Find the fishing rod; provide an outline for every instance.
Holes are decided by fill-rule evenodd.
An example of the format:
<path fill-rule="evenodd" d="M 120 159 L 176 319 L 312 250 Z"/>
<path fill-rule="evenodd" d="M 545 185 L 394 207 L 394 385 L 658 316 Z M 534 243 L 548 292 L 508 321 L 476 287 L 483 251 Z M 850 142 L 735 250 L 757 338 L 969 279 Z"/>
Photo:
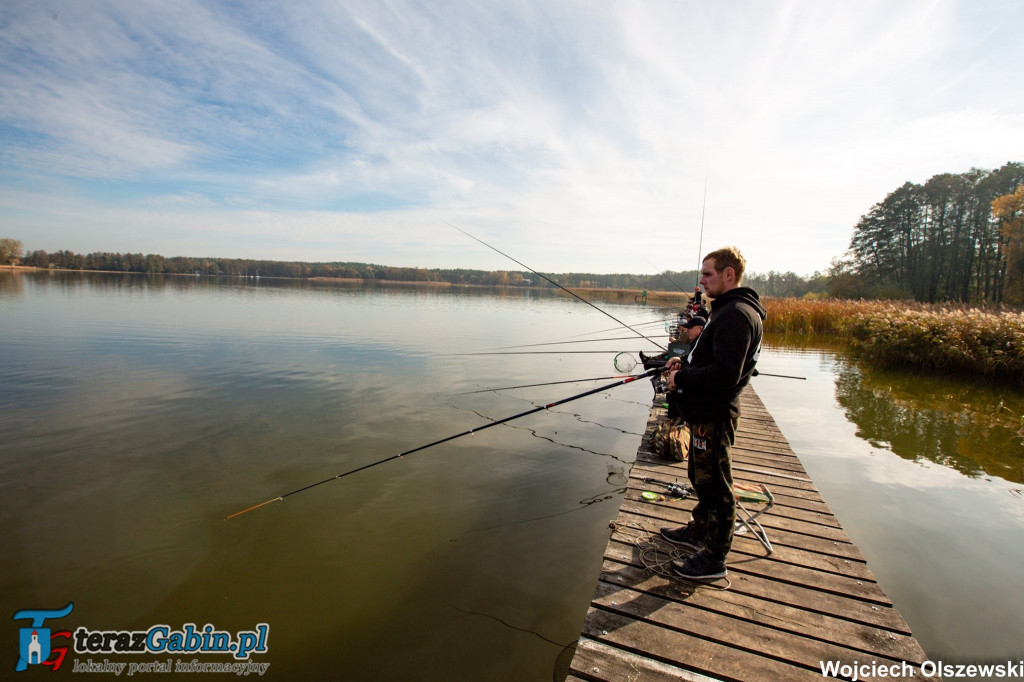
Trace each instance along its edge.
<path fill-rule="evenodd" d="M 702 247 L 703 236 L 709 173 L 709 163 L 706 169 L 705 186 L 703 196 L 698 249 L 697 278 L 696 286 L 699 286 L 700 272 L 703 262 L 701 253 Z M 665 278 L 681 292 L 686 292 L 687 290 L 672 279 L 665 271 L 657 275 Z M 648 259 L 647 262 L 653 266 Z"/>
<path fill-rule="evenodd" d="M 482 389 L 448 394 L 449 396 L 453 396 L 473 394 L 488 392 L 545 386 L 594 381 L 624 378 L 623 374 L 611 376 L 568 380 L 521 385 Z"/>
<path fill-rule="evenodd" d="M 593 334 L 609 332 L 618 330 L 621 327 L 615 327 L 592 331 L 593 332 L 586 332 L 569 337 L 567 338 L 576 338 L 580 336 L 585 336 Z M 652 320 L 640 323 L 636 323 L 632 326 L 639 327 L 643 327 L 663 324 L 666 320 L 658 319 L 656 320 Z"/>
<path fill-rule="evenodd" d="M 626 275 L 627 278 L 642 288 L 645 292 L 652 287 L 647 285 L 640 282 L 636 279 L 630 275 Z"/>
<path fill-rule="evenodd" d="M 229 515 L 224 520 L 229 520 L 269 504 L 283 500 L 287 497 L 301 493 L 316 487 L 400 458 L 456 439 L 467 435 L 471 435 L 489 428 L 499 425 L 598 393 L 648 377 L 662 370 L 658 368 L 636 375 L 632 375 L 615 382 L 608 384 L 516 414 L 452 435 L 344 472 L 335 476 L 302 487 L 283 494 Z"/>
<path fill-rule="evenodd" d="M 633 337 L 611 337 L 609 338 L 585 339 L 569 340 L 565 341 L 547 342 L 527 344 L 523 344 L 497 348 L 496 350 L 505 350 L 521 348 L 556 345 L 567 345 L 585 343 L 626 340 L 633 340 Z M 654 338 L 663 338 L 659 336 Z"/>
<path fill-rule="evenodd" d="M 667 271 L 663 272 L 659 274 L 666 279 L 672 284 L 680 291 L 683 292 L 685 291 L 682 286 L 675 282 L 672 278 L 668 276 Z"/>
<path fill-rule="evenodd" d="M 538 276 L 603 314 L 619 324 L 633 332 L 638 336 L 652 343 L 663 351 L 667 350 L 656 342 L 650 339 L 643 334 L 586 299 L 565 287 L 543 274 L 531 268 L 518 260 L 451 223 L 442 219 L 444 223 L 483 245 L 505 257 Z"/>
<path fill-rule="evenodd" d="M 697 264 L 698 278 L 696 283 L 699 287 L 700 273 L 703 263 L 703 257 L 701 253 L 703 236 L 706 207 L 706 202 L 708 187 L 709 172 L 710 168 L 708 162 L 706 169 L 705 185 L 702 204 L 702 211 L 700 229 L 699 243 L 697 252 L 698 254 L 698 262 Z"/>
<path fill-rule="evenodd" d="M 616 370 L 624 373 L 632 371 L 639 363 L 629 352 L 619 352 L 612 361 Z M 806 377 L 776 374 L 762 372 L 755 368 L 752 373 L 752 376 L 766 376 L 778 378 L 784 378 L 800 380 L 806 380 Z"/>
<path fill-rule="evenodd" d="M 666 279 L 681 292 L 685 292 L 684 288 L 676 282 L 670 277 L 667 275 L 667 270 L 656 275 L 656 277 L 663 277 Z M 645 259 L 646 262 L 653 267 L 658 268 L 649 259 Z"/>
<path fill-rule="evenodd" d="M 613 350 L 585 350 L 563 351 L 488 351 L 461 353 L 457 353 L 439 354 L 443 357 L 445 356 L 452 357 L 504 355 L 525 355 L 548 354 L 595 354 L 618 353 L 621 351 Z"/>
<path fill-rule="evenodd" d="M 800 380 L 806 380 L 806 377 L 786 375 L 766 373 L 755 369 L 753 371 L 753 376 L 766 376 L 780 378 L 786 378 Z"/>

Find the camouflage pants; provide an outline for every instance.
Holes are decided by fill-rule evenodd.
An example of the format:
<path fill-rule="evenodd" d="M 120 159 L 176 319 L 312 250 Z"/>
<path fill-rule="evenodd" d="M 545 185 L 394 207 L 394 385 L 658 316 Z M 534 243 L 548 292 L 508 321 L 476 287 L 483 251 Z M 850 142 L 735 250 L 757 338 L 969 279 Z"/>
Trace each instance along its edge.
<path fill-rule="evenodd" d="M 703 424 L 689 424 L 691 435 L 691 444 L 688 462 L 688 477 L 697 497 L 697 503 L 692 512 L 695 537 L 704 539 L 704 544 L 714 558 L 723 561 L 731 548 L 736 517 L 736 503 L 732 487 L 731 448 L 734 444 L 738 418 L 726 421 Z"/>

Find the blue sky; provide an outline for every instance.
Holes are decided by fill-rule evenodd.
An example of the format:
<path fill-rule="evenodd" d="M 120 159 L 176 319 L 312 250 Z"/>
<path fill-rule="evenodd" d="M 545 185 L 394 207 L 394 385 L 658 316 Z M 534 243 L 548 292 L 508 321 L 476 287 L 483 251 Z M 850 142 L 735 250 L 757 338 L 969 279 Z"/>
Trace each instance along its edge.
<path fill-rule="evenodd" d="M 730 243 L 741 247 L 753 272 L 823 270 L 846 250 L 857 218 L 906 181 L 923 182 L 933 175 L 1024 160 L 1024 90 L 1022 84 L 1024 4 L 1015 0 L 781 1 L 403 1 L 4 0 L 0 9 L 0 235 L 20 239 L 27 249 L 132 252 L 315 261 L 362 261 L 404 266 L 500 269 L 517 267 L 447 226 L 453 223 L 541 271 L 639 272 L 696 268 L 702 252 Z M 706 179 L 703 242 L 700 233 Z"/>

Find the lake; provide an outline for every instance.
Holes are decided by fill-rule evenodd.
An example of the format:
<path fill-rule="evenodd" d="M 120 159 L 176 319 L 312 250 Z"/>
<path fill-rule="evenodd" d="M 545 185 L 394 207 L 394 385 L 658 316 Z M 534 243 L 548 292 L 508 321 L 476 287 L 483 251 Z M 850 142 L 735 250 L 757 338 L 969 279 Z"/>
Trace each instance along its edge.
<path fill-rule="evenodd" d="M 250 660 L 271 664 L 265 678 L 552 680 L 558 656 L 577 639 L 600 568 L 602 552 L 649 412 L 651 384 L 638 381 L 374 466 L 225 521 L 229 514 L 394 455 L 614 381 L 610 379 L 498 391 L 482 389 L 615 375 L 614 352 L 651 348 L 596 311 L 554 290 L 478 289 L 54 272 L 0 274 L 0 487 L 0 540 L 7 550 L 0 581 L 6 612 L 75 606 L 47 628 L 128 631 L 205 625 L 234 634 L 266 625 L 267 649 Z M 808 379 L 756 378 L 755 388 L 932 660 L 1017 660 L 1024 623 L 1024 483 L 1019 394 L 973 384 L 880 374 L 829 350 L 768 346 L 760 369 Z M 651 336 L 664 336 L 664 311 L 630 304 L 598 304 Z M 69 653 L 64 665 L 87 661 L 228 660 L 224 655 Z M 16 652 L 22 619 L 6 630 L 7 652 Z M 614 341 L 535 347 L 524 344 L 609 338 Z"/>

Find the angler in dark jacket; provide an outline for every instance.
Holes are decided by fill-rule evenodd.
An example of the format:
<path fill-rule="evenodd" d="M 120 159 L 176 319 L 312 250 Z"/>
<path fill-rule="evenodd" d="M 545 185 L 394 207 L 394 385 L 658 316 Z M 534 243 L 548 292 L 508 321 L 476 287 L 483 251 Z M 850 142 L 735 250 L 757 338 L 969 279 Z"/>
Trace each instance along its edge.
<path fill-rule="evenodd" d="M 700 282 L 706 294 L 713 299 L 710 318 L 686 361 L 669 361 L 669 390 L 673 391 L 683 419 L 689 425 L 691 436 L 688 475 L 698 499 L 690 524 L 677 529 L 663 528 L 660 533 L 671 542 L 698 551 L 683 561 L 672 562 L 674 573 L 692 579 L 714 579 L 726 576 L 725 558 L 731 548 L 735 519 L 735 499 L 732 488 L 731 451 L 740 414 L 739 395 L 752 376 L 760 352 L 765 311 L 756 292 L 740 285 L 746 262 L 736 248 L 725 248 L 708 254 L 703 261 Z"/>

